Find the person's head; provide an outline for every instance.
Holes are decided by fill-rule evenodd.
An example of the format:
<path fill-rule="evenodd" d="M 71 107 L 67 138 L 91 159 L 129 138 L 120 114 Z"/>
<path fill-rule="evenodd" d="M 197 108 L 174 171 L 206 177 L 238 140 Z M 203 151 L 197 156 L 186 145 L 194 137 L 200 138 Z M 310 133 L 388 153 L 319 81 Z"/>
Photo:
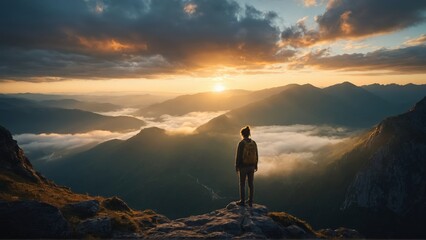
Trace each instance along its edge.
<path fill-rule="evenodd" d="M 249 138 L 251 134 L 250 131 L 250 127 L 248 126 L 244 126 L 246 127 L 242 128 L 240 132 L 242 137 L 245 138 Z"/>

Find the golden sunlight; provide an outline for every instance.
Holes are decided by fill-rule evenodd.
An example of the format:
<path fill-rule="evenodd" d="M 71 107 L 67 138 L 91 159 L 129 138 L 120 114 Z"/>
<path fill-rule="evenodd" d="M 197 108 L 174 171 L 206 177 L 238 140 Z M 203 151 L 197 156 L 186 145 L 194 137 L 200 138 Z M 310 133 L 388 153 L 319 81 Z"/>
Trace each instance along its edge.
<path fill-rule="evenodd" d="M 214 86 L 213 91 L 216 92 L 223 92 L 225 90 L 225 86 L 223 85 L 224 84 L 218 83 Z"/>

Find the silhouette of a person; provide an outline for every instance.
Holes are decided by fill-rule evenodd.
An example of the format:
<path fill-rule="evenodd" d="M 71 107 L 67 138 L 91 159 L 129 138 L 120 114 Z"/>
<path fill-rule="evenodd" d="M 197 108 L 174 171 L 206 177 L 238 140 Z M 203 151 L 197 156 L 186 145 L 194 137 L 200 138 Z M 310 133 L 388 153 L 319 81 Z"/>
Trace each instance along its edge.
<path fill-rule="evenodd" d="M 250 138 L 250 126 L 245 126 L 247 127 L 242 128 L 240 133 L 243 139 L 239 143 L 237 149 L 235 164 L 236 171 L 239 173 L 239 180 L 240 200 L 237 204 L 241 206 L 245 206 L 245 183 L 248 178 L 249 198 L 247 202 L 249 206 L 252 206 L 253 201 L 254 189 L 254 183 L 253 185 L 254 177 L 254 172 L 256 172 L 258 168 L 258 151 L 257 146 L 255 141 Z"/>

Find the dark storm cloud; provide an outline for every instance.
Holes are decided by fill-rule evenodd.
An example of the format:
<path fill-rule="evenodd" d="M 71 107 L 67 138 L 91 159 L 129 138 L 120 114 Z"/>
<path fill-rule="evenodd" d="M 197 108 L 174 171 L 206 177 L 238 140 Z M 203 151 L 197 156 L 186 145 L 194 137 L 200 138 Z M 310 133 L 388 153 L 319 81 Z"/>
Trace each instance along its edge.
<path fill-rule="evenodd" d="M 349 39 L 363 37 L 371 35 L 380 34 L 396 31 L 421 23 L 425 20 L 426 1 L 388 0 L 330 0 L 325 13 L 315 18 L 318 25 L 318 29 L 312 30 L 307 30 L 303 22 L 287 28 L 282 32 L 281 36 L 283 43 L 298 47 L 311 45 L 321 41 L 325 41 L 343 38 Z"/>
<path fill-rule="evenodd" d="M 0 79 L 35 81 L 43 81 L 62 80 L 68 78 L 122 78 L 155 74 L 175 72 L 168 62 L 160 55 L 144 56 L 131 55 L 121 56 L 116 56 L 105 58 L 101 58 L 93 56 L 80 54 L 61 52 L 53 50 L 47 50 L 33 49 L 29 50 L 17 49 L 0 49 Z"/>
<path fill-rule="evenodd" d="M 264 13 L 250 6 L 240 7 L 236 2 L 223 0 L 208 1 L 204 0 L 191 1 L 187 0 L 158 0 L 154 1 L 132 0 L 109 1 L 93 0 L 49 0 L 37 1 L 15 0 L 0 1 L 0 78 L 5 79 L 19 79 L 32 80 L 28 77 L 128 77 L 168 72 L 183 71 L 206 67 L 219 63 L 232 66 L 255 65 L 285 60 L 289 54 L 281 54 L 277 45 L 280 30 L 272 23 L 277 16 L 274 12 Z"/>
<path fill-rule="evenodd" d="M 351 71 L 357 71 L 376 70 L 380 71 L 385 70 L 400 73 L 426 73 L 426 45 L 420 45 L 395 49 L 382 49 L 364 54 L 359 53 L 351 54 L 345 54 L 333 56 L 327 56 L 327 51 L 324 50 L 309 54 L 303 57 L 298 65 L 308 65 L 317 67 L 321 69 L 333 69 Z"/>

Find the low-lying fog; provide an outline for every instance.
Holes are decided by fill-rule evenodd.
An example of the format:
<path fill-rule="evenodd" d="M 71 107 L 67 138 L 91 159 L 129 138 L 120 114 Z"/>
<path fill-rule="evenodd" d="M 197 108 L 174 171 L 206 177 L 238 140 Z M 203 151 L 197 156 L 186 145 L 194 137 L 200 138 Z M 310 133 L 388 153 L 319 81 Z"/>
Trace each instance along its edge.
<path fill-rule="evenodd" d="M 259 150 L 259 168 L 258 175 L 267 176 L 284 173 L 291 170 L 298 163 L 308 162 L 315 164 L 313 158 L 317 151 L 325 146 L 338 143 L 346 139 L 350 136 L 351 132 L 347 129 L 324 126 L 302 125 L 292 125 L 288 126 L 260 126 L 252 128 L 252 138 L 257 142 Z M 23 134 L 15 135 L 14 137 L 32 161 L 50 161 L 59 159 L 65 154 L 72 152 L 83 150 L 102 142 L 113 139 L 118 139 L 125 140 L 137 134 L 140 130 L 125 133 L 104 131 L 94 131 L 78 134 Z M 218 112 L 192 112 L 182 116 L 177 116 L 163 115 L 158 120 L 140 117 L 148 124 L 144 128 L 155 126 L 176 134 L 190 134 L 199 126 L 207 122 L 211 119 L 225 113 L 225 111 Z M 131 115 L 134 109 L 124 109 L 120 111 L 108 113 L 108 115 Z"/>

